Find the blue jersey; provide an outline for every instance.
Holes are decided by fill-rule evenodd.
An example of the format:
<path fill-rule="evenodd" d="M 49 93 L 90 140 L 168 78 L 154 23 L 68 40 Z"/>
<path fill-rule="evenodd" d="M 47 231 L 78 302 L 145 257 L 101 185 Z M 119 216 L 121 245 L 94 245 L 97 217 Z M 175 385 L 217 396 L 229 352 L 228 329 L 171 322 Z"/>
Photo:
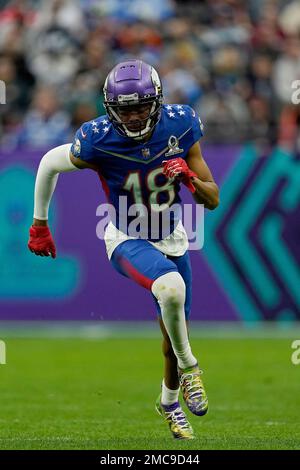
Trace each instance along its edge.
<path fill-rule="evenodd" d="M 191 146 L 202 137 L 202 125 L 199 117 L 193 109 L 186 105 L 174 105 L 162 105 L 161 118 L 155 127 L 150 139 L 146 142 L 138 141 L 120 134 L 116 131 L 106 115 L 99 117 L 92 121 L 84 123 L 76 133 L 71 150 L 74 156 L 84 161 L 95 164 L 109 203 L 114 207 L 116 218 L 113 222 L 121 231 L 130 235 L 129 227 L 138 216 L 147 220 L 147 224 L 143 224 L 143 230 L 140 237 L 155 241 L 166 237 L 174 230 L 180 218 L 178 207 L 181 201 L 179 194 L 180 186 L 178 179 L 166 177 L 163 173 L 163 161 L 179 157 L 185 159 Z M 170 223 L 166 224 L 166 212 Z"/>

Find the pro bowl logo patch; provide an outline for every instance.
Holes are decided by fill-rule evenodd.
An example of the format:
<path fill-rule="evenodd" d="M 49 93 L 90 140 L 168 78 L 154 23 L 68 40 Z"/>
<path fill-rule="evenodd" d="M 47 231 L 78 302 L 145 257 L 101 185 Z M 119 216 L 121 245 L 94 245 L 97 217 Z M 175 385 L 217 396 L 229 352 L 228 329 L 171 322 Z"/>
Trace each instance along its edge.
<path fill-rule="evenodd" d="M 171 135 L 168 141 L 169 152 L 165 153 L 165 156 L 171 156 L 182 153 L 184 150 L 180 148 L 179 147 L 179 141 L 177 137 L 173 135 Z"/>
<path fill-rule="evenodd" d="M 75 142 L 73 145 L 72 152 L 75 157 L 79 157 L 81 152 L 81 143 L 79 139 L 77 138 L 76 137 Z"/>

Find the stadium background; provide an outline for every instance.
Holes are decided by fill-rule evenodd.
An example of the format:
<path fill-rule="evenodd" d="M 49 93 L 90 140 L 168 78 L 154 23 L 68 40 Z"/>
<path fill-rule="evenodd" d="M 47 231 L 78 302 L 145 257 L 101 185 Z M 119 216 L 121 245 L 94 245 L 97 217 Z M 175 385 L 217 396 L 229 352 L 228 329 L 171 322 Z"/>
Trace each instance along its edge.
<path fill-rule="evenodd" d="M 154 305 L 148 293 L 114 271 L 107 260 L 103 241 L 96 238 L 96 207 L 106 200 L 95 175 L 88 171 L 60 176 L 50 211 L 50 219 L 58 250 L 57 260 L 33 257 L 27 250 L 28 229 L 32 220 L 34 179 L 40 158 L 50 148 L 70 141 L 81 123 L 103 113 L 101 90 L 106 75 L 113 65 L 124 58 L 139 57 L 156 66 L 162 78 L 166 103 L 188 103 L 198 111 L 204 124 L 203 153 L 221 189 L 221 204 L 217 210 L 206 213 L 204 248 L 191 253 L 194 277 L 192 320 L 212 322 L 212 330 L 194 326 L 191 334 L 195 350 L 202 357 L 215 413 L 204 418 L 206 428 L 193 448 L 300 448 L 299 423 L 294 422 L 298 403 L 299 371 L 290 361 L 291 339 L 299 338 L 300 298 L 300 148 L 299 105 L 292 103 L 292 81 L 300 78 L 300 2 L 295 0 L 208 0 L 204 1 L 138 0 L 0 0 L 0 79 L 6 84 L 6 103 L 0 103 L 0 338 L 7 343 L 7 365 L 0 368 L 2 378 L 0 386 L 3 408 L 0 448 L 100 448 L 95 433 L 101 437 L 102 448 L 172 448 L 172 443 L 165 439 L 167 432 L 152 416 L 152 402 L 144 407 L 155 395 L 160 378 L 161 359 L 158 326 L 144 323 L 155 319 Z M 121 356 L 123 371 L 114 383 L 102 384 L 102 377 L 119 367 Z M 275 331 L 248 328 L 259 325 L 275 325 Z M 139 437 L 129 438 L 141 423 L 145 425 Z M 285 401 L 284 410 L 277 407 L 276 396 Z M 120 411 L 119 390 L 126 407 Z M 183 191 L 183 201 L 191 201 L 190 195 Z M 136 390 L 129 386 L 136 381 L 141 386 Z M 159 443 L 151 427 L 158 428 Z M 232 328 L 232 322 L 247 331 Z M 103 341 L 89 342 L 94 337 Z M 92 392 L 92 401 L 85 399 Z"/>
<path fill-rule="evenodd" d="M 53 202 L 52 215 L 59 256 L 56 261 L 36 259 L 26 250 L 27 231 L 32 215 L 32 197 L 36 168 L 43 153 L 54 146 L 72 141 L 75 130 L 84 122 L 103 112 L 101 89 L 106 74 L 115 63 L 127 57 L 140 57 L 157 67 L 162 77 L 166 102 L 187 103 L 199 112 L 205 127 L 205 137 L 202 143 L 204 154 L 221 189 L 221 204 L 217 211 L 205 215 L 205 247 L 192 255 L 194 274 L 193 318 L 197 320 L 295 320 L 300 316 L 299 223 L 300 219 L 299 106 L 292 104 L 292 81 L 300 78 L 300 5 L 294 1 L 211 1 L 199 2 L 141 1 L 3 1 L 0 16 L 0 78 L 6 85 L 7 103 L 0 106 L 1 229 L 0 298 L 0 319 L 154 320 L 154 310 L 150 296 L 116 273 L 107 261 L 103 242 L 96 238 L 96 207 L 105 200 L 96 177 L 88 174 L 61 176 Z"/>

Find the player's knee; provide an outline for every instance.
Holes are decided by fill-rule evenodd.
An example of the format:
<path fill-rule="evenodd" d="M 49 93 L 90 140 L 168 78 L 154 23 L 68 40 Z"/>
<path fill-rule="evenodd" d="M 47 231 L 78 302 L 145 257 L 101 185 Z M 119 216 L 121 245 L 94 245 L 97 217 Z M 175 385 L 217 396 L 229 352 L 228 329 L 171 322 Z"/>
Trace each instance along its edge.
<path fill-rule="evenodd" d="M 177 272 L 171 272 L 161 276 L 155 280 L 152 287 L 152 291 L 155 296 L 164 309 L 165 310 L 176 311 L 184 305 L 185 301 L 186 289 L 184 281 L 181 275 Z"/>
<path fill-rule="evenodd" d="M 179 291 L 177 291 L 175 287 L 173 288 L 169 288 L 165 294 L 164 302 L 165 308 L 169 311 L 178 311 L 184 304 L 185 297 L 184 292 L 182 289 L 179 293 Z"/>

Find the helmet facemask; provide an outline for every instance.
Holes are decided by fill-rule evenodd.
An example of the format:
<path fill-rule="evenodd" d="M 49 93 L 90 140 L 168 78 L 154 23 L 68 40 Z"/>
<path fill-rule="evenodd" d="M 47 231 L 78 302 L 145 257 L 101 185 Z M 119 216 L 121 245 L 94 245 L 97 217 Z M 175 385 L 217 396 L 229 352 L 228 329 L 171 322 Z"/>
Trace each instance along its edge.
<path fill-rule="evenodd" d="M 151 132 L 157 123 L 160 117 L 161 105 L 161 99 L 148 99 L 147 101 L 141 100 L 137 103 L 133 101 L 129 105 L 129 102 L 118 104 L 110 104 L 105 106 L 109 117 L 116 130 L 120 133 L 136 140 L 142 140 L 145 136 Z M 137 117 L 137 119 L 133 121 L 125 120 L 122 116 L 122 112 L 130 112 L 130 107 L 138 113 L 140 107 L 141 109 L 148 104 L 149 106 L 149 110 L 145 118 Z M 137 124 L 137 130 L 130 130 L 130 127 L 136 127 L 135 124 Z M 140 114 L 144 114 L 141 111 Z"/>

